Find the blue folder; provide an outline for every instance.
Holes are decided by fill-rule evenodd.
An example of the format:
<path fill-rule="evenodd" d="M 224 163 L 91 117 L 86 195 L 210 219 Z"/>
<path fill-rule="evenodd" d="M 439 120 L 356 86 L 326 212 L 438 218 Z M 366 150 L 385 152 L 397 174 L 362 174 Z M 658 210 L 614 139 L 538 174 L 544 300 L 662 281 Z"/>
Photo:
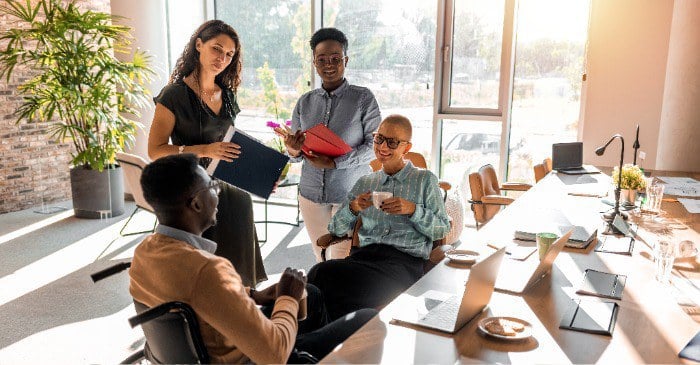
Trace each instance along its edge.
<path fill-rule="evenodd" d="M 239 157 L 231 162 L 214 160 L 207 170 L 212 176 L 265 199 L 268 199 L 285 166 L 289 162 L 289 157 L 265 145 L 256 139 L 241 131 L 231 127 L 224 138 L 240 146 L 242 151 Z"/>

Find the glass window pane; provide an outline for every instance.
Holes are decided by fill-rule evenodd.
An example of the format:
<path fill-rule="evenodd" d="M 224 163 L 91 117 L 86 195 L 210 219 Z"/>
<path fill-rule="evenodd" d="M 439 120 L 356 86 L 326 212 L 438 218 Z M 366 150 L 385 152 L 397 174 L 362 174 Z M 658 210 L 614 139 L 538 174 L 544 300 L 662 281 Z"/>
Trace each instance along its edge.
<path fill-rule="evenodd" d="M 468 199 L 472 196 L 469 190 L 468 175 L 486 164 L 491 164 L 498 173 L 500 162 L 500 145 L 502 126 L 501 122 L 492 122 L 461 120 L 443 120 L 442 129 L 442 142 L 441 179 L 445 180 L 458 187 L 460 193 L 464 199 Z"/>
<path fill-rule="evenodd" d="M 533 166 L 551 155 L 551 144 L 559 142 L 568 142 L 577 140 L 580 107 L 581 77 L 584 71 L 584 57 L 587 34 L 589 7 L 589 0 L 578 0 L 562 2 L 558 0 L 519 0 L 518 23 L 515 57 L 515 65 L 508 175 L 508 181 L 534 182 Z"/>
<path fill-rule="evenodd" d="M 283 122 L 289 119 L 298 98 L 311 88 L 310 82 L 312 56 L 308 43 L 311 36 L 311 2 L 307 0 L 219 0 L 214 3 L 217 18 L 225 21 L 236 29 L 241 40 L 243 59 L 242 82 L 238 90 L 238 100 L 242 110 L 236 120 L 236 126 L 265 142 L 271 143 L 274 136 L 273 130 L 265 125 L 268 120 Z"/>
<path fill-rule="evenodd" d="M 499 109 L 500 68 L 505 1 L 462 0 L 454 3 L 454 25 L 452 41 L 452 67 L 450 93 L 450 107 L 457 107 Z"/>
<path fill-rule="evenodd" d="M 377 0 L 367 1 L 345 0 L 324 0 L 323 27 L 336 27 L 345 33 L 349 41 L 349 59 L 346 77 L 350 83 L 370 88 L 378 100 L 383 118 L 392 114 L 402 114 L 409 118 L 413 125 L 413 150 L 422 154 L 430 161 L 432 131 L 435 40 L 437 5 L 435 1 L 413 0 Z"/>

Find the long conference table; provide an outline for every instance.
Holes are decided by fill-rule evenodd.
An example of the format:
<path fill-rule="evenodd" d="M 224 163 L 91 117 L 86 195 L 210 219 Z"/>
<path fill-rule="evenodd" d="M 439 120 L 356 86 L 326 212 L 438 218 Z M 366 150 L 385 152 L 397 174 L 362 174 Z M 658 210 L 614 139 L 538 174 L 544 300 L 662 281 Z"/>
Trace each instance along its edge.
<path fill-rule="evenodd" d="M 677 243 L 688 239 L 700 247 L 700 214 L 690 214 L 674 199 L 666 199 L 662 204 L 663 213 L 656 216 L 632 214 L 628 220 L 639 228 L 632 256 L 594 251 L 595 241 L 585 249 L 564 249 L 556 259 L 552 272 L 522 294 L 512 294 L 496 290 L 485 310 L 453 335 L 395 324 L 392 320 L 394 314 L 402 310 L 397 299 L 382 309 L 379 314 L 323 359 L 322 363 L 385 363 L 389 364 L 430 363 L 439 364 L 472 363 L 606 363 L 620 364 L 641 363 L 694 363 L 678 357 L 678 353 L 693 336 L 700 331 L 700 262 L 697 257 L 675 261 L 670 285 L 655 281 L 654 244 L 661 238 Z M 610 178 L 603 174 L 573 176 L 551 173 L 500 213 L 471 239 L 463 238 L 458 248 L 479 251 L 483 257 L 495 252 L 495 248 L 513 242 L 513 232 L 521 222 L 547 216 L 543 212 L 554 210 L 564 212 L 570 220 L 600 219 L 600 212 L 610 208 L 594 196 L 610 189 Z M 594 298 L 575 293 L 582 281 L 584 270 L 589 268 L 628 276 L 621 301 L 616 301 L 620 306 L 612 336 L 585 333 L 559 328 L 560 321 L 572 300 Z M 450 264 L 446 258 L 405 292 L 405 295 L 418 296 L 429 290 L 434 290 L 457 294 L 462 292 L 470 269 Z M 477 327 L 479 320 L 492 316 L 517 317 L 532 324 L 532 337 L 519 341 L 503 341 L 481 334 Z M 520 263 L 504 258 L 499 275 L 529 275 Z M 656 176 L 689 176 L 700 180 L 700 174 L 655 173 Z M 526 261 L 540 260 L 535 252 Z M 605 225 L 600 221 L 599 233 Z"/>

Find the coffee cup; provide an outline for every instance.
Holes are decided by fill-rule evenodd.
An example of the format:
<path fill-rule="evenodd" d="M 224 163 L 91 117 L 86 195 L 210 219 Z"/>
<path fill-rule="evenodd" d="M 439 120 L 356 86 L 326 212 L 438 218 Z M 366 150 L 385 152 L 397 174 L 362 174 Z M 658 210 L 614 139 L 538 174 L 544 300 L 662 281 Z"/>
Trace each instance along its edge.
<path fill-rule="evenodd" d="M 392 197 L 393 197 L 393 193 L 391 192 L 376 191 L 372 193 L 372 198 L 373 206 L 377 209 L 381 209 L 381 205 L 383 201 Z"/>
<path fill-rule="evenodd" d="M 541 232 L 536 234 L 536 240 L 537 246 L 540 262 L 544 258 L 547 252 L 552 245 L 559 237 L 557 234 L 548 232 Z"/>

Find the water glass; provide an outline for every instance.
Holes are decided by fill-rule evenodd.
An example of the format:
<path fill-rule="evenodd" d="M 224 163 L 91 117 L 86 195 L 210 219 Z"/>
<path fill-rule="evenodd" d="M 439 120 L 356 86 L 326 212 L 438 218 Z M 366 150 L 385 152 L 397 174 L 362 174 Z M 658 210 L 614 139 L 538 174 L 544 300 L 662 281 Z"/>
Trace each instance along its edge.
<path fill-rule="evenodd" d="M 655 280 L 665 284 L 669 282 L 671 271 L 672 270 L 676 254 L 675 246 L 672 242 L 663 240 L 658 242 L 655 248 L 656 270 Z"/>
<path fill-rule="evenodd" d="M 648 184 L 646 190 L 646 202 L 642 208 L 642 212 L 647 213 L 656 214 L 660 213 L 661 209 L 661 204 L 663 197 L 664 189 L 665 185 L 661 184 Z"/>

